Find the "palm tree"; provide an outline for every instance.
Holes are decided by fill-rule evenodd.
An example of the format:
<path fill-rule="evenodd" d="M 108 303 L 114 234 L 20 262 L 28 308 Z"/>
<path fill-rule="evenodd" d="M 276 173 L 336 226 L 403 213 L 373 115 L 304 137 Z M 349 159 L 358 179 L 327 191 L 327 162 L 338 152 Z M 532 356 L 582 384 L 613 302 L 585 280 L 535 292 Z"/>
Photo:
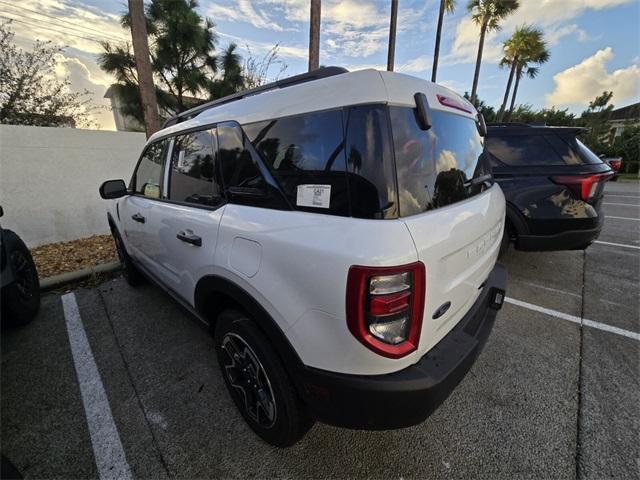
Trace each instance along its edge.
<path fill-rule="evenodd" d="M 434 52 L 434 57 L 433 64 L 431 81 L 436 82 L 437 69 L 438 65 L 441 37 L 442 28 L 445 11 L 450 14 L 453 13 L 455 6 L 455 0 L 440 0 L 440 7 L 437 28 Z"/>
<path fill-rule="evenodd" d="M 229 95 L 241 90 L 245 87 L 245 79 L 243 74 L 241 57 L 237 52 L 237 45 L 231 42 L 227 47 L 216 59 L 218 71 L 223 73 L 212 80 L 208 87 L 210 100 L 214 100 Z"/>
<path fill-rule="evenodd" d="M 504 98 L 498 113 L 498 121 L 502 121 L 505 112 L 515 73 L 519 62 L 522 56 L 527 54 L 528 47 L 542 40 L 542 32 L 531 26 L 523 25 L 517 28 L 510 38 L 503 43 L 504 56 L 498 65 L 502 68 L 509 68 L 510 70 L 508 81 L 505 91 Z"/>
<path fill-rule="evenodd" d="M 550 57 L 550 53 L 546 47 L 546 43 L 543 39 L 541 32 L 533 28 L 528 42 L 515 63 L 516 67 L 515 76 L 515 83 L 509 111 L 506 119 L 508 122 L 514 109 L 517 94 L 520 81 L 524 74 L 531 78 L 535 78 L 539 72 L 539 67 L 532 66 L 532 64 L 541 65 L 547 62 Z"/>
<path fill-rule="evenodd" d="M 321 0 L 311 0 L 310 5 L 310 30 L 309 53 L 309 63 L 308 70 L 311 71 L 319 68 L 319 43 L 320 33 L 321 11 Z"/>
<path fill-rule="evenodd" d="M 387 64 L 387 71 L 394 71 L 394 58 L 395 54 L 396 32 L 397 19 L 398 5 L 398 0 L 391 0 L 390 28 L 389 33 L 388 53 Z"/>
<path fill-rule="evenodd" d="M 471 95 L 471 103 L 476 102 L 477 89 L 485 37 L 487 32 L 498 30 L 500 27 L 500 21 L 516 10 L 519 6 L 519 0 L 470 0 L 467 6 L 467 10 L 472 14 L 472 19 L 476 24 L 480 25 L 480 36 Z"/>

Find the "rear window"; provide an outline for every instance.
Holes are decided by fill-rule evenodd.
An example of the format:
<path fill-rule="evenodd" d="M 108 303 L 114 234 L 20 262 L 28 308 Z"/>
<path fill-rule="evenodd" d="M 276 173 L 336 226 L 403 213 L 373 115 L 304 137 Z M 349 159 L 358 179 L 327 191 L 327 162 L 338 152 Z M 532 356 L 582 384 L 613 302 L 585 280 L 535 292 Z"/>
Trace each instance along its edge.
<path fill-rule="evenodd" d="M 599 159 L 588 150 L 574 135 L 550 133 L 546 135 L 490 135 L 487 139 L 487 150 L 499 161 L 507 165 L 518 166 L 580 165 L 586 163 L 599 163 Z M 590 158 L 589 154 L 593 155 L 594 159 Z"/>
<path fill-rule="evenodd" d="M 583 163 L 590 164 L 599 164 L 604 162 L 593 152 L 585 145 L 581 141 L 574 137 L 571 142 L 575 142 L 575 148 L 580 154 L 581 160 L 582 158 Z"/>
<path fill-rule="evenodd" d="M 474 120 L 460 115 L 432 110 L 432 127 L 426 131 L 420 129 L 414 109 L 406 107 L 390 107 L 399 196 L 400 216 L 407 216 L 448 205 L 468 198 L 481 192 L 483 187 L 481 184 L 471 186 L 467 181 L 489 173 L 483 154 L 483 140 L 479 133 Z"/>

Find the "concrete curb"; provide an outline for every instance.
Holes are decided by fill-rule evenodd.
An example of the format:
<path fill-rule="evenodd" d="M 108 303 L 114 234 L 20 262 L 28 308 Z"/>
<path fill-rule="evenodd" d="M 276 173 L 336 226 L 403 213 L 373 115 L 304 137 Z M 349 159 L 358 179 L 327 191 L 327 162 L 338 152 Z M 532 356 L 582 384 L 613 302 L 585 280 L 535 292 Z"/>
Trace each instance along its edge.
<path fill-rule="evenodd" d="M 121 268 L 121 263 L 116 261 L 85 268 L 78 270 L 48 277 L 40 280 L 40 291 L 46 291 L 51 290 L 62 286 L 66 284 L 87 278 L 99 273 L 113 272 Z"/>

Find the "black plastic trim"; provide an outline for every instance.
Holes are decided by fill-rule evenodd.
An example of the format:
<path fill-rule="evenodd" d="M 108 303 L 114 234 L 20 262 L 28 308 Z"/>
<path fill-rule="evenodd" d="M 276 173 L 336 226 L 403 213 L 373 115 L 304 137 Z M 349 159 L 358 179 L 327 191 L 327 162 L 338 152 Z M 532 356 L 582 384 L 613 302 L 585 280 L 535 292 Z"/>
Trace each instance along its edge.
<path fill-rule="evenodd" d="M 322 422 L 348 428 L 374 430 L 402 428 L 422 422 L 443 402 L 467 373 L 485 344 L 492 329 L 499 305 L 494 302 L 496 293 L 505 294 L 507 275 L 505 267 L 497 263 L 485 283 L 481 294 L 469 311 L 447 335 L 415 364 L 400 371 L 384 375 L 351 375 L 331 372 L 308 367 L 303 370 L 303 398 L 313 416 Z"/>
<path fill-rule="evenodd" d="M 286 369 L 299 392 L 302 388 L 299 379 L 304 364 L 280 327 L 265 309 L 244 289 L 226 278 L 214 275 L 209 275 L 200 279 L 197 283 L 194 295 L 195 310 L 211 324 L 213 329 L 217 315 L 227 307 L 224 302 L 224 298 L 217 300 L 216 295 L 232 299 L 234 303 L 249 314 L 273 345 L 275 350 L 281 358 Z"/>
<path fill-rule="evenodd" d="M 577 230 L 571 230 L 562 232 L 552 235 L 520 235 L 517 240 L 516 245 L 516 250 L 529 251 L 549 251 L 572 250 L 581 250 L 585 248 L 598 238 L 601 232 L 601 226 L 593 229 Z"/>

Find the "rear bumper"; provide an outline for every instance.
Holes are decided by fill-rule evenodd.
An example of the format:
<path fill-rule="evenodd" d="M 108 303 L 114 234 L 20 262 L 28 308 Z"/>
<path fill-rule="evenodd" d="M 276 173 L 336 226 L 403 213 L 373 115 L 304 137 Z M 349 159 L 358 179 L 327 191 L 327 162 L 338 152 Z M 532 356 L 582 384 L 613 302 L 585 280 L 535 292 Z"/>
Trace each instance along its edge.
<path fill-rule="evenodd" d="M 515 249 L 529 251 L 547 251 L 584 249 L 599 237 L 601 230 L 601 224 L 597 228 L 582 230 L 573 230 L 562 232 L 552 235 L 518 235 Z"/>
<path fill-rule="evenodd" d="M 497 263 L 484 285 L 481 295 L 461 321 L 432 349 L 415 364 L 400 371 L 389 374 L 368 376 L 340 374 L 306 367 L 302 371 L 303 397 L 313 416 L 322 422 L 348 428 L 378 430 L 407 427 L 422 422 L 445 400 L 470 369 L 491 332 L 499 305 L 493 304 L 497 293 L 505 293 L 507 276 L 505 268 Z"/>

